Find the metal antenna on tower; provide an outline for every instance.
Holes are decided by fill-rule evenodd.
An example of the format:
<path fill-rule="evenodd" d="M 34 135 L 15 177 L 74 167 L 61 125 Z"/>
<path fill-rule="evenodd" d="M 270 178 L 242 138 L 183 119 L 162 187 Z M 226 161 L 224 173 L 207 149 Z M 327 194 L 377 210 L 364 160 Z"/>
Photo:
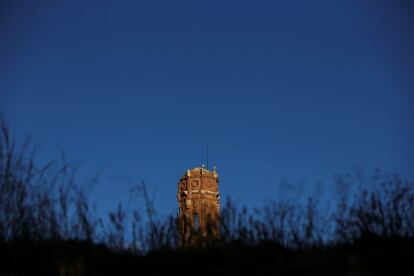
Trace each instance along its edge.
<path fill-rule="evenodd" d="M 207 171 L 209 168 L 209 159 L 208 161 L 209 157 L 209 140 L 207 135 L 206 142 L 206 161 Z"/>

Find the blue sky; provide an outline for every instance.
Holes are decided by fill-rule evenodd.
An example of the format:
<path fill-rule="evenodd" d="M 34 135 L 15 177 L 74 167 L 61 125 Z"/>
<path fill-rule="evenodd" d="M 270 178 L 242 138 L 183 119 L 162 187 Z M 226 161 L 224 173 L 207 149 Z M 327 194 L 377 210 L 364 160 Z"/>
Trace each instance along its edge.
<path fill-rule="evenodd" d="M 2 1 L 0 5 L 0 109 L 14 132 L 21 136 L 32 134 L 43 159 L 58 156 L 60 148 L 64 149 L 68 160 L 80 163 L 82 177 L 91 176 L 97 170 L 103 170 L 101 181 L 93 195 L 100 209 L 112 208 L 118 201 L 124 201 L 133 182 L 145 181 L 156 194 L 157 204 L 162 212 L 176 211 L 176 182 L 186 169 L 204 164 L 206 136 L 210 142 L 210 164 L 216 163 L 221 178 L 220 189 L 224 197 L 231 196 L 242 204 L 258 205 L 266 198 L 278 198 L 289 192 L 277 187 L 282 178 L 304 183 L 304 191 L 322 192 L 316 182 L 323 181 L 329 187 L 333 174 L 350 172 L 359 165 L 371 170 L 377 167 L 414 179 L 414 73 L 414 5 L 408 1 L 340 1 L 64 1 Z"/>

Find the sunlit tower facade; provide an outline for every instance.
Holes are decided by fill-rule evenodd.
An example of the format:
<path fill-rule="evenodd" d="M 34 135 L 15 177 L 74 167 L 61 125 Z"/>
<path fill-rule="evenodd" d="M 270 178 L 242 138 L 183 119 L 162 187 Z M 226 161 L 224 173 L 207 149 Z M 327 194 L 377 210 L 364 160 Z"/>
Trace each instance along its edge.
<path fill-rule="evenodd" d="M 211 172 L 203 166 L 187 170 L 185 174 L 180 179 L 178 183 L 178 189 L 177 198 L 179 206 L 179 225 L 182 245 L 198 245 L 200 241 L 218 237 L 219 229 L 219 214 L 220 202 L 219 204 L 220 195 L 218 189 L 219 178 L 215 167 Z"/>

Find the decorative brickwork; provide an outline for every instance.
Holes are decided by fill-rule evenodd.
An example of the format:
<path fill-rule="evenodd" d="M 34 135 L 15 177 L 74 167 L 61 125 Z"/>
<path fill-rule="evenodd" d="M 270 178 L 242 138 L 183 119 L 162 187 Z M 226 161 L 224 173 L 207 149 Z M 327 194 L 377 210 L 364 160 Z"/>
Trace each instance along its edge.
<path fill-rule="evenodd" d="M 219 202 L 218 181 L 218 175 L 215 168 L 212 172 L 203 167 L 197 167 L 187 171 L 181 178 L 178 183 L 178 191 L 177 196 L 179 207 L 179 220 L 181 235 L 181 239 L 182 245 L 192 245 L 199 244 L 200 240 L 217 237 L 219 224 L 219 210 L 220 206 Z"/>

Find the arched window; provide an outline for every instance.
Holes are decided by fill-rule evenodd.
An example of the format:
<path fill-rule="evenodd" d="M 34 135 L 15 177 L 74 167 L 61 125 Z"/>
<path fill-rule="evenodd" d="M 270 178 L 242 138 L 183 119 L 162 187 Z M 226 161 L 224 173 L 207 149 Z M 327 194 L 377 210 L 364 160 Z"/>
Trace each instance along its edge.
<path fill-rule="evenodd" d="M 212 223 L 213 223 L 211 214 L 209 214 L 211 213 L 207 214 L 206 225 L 207 232 L 210 233 L 212 229 Z"/>
<path fill-rule="evenodd" d="M 199 229 L 199 218 L 198 213 L 194 213 L 194 223 L 193 227 L 195 231 L 198 231 Z"/>
<path fill-rule="evenodd" d="M 207 214 L 207 224 L 210 225 L 212 224 L 212 218 L 211 214 Z"/>
<path fill-rule="evenodd" d="M 182 225 L 181 225 L 183 233 L 186 233 L 188 231 L 188 227 L 187 223 L 188 223 L 187 215 L 185 213 L 182 218 Z"/>

